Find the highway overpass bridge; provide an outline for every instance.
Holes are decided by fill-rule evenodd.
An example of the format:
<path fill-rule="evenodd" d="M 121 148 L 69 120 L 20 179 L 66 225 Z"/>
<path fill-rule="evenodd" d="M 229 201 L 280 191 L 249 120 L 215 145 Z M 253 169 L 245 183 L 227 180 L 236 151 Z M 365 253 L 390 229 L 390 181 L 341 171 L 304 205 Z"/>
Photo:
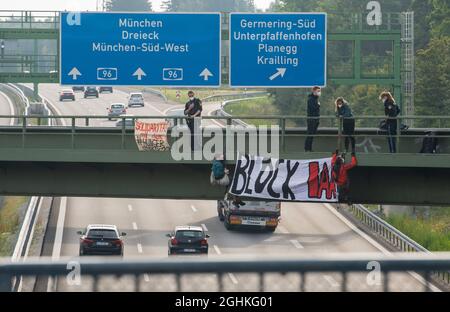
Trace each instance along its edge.
<path fill-rule="evenodd" d="M 70 126 L 30 126 L 28 117 L 14 116 L 23 123 L 17 126 L 0 126 L 0 193 L 4 195 L 23 194 L 53 196 L 75 196 L 141 198 L 193 199 L 221 199 L 225 190 L 209 185 L 211 161 L 203 157 L 197 160 L 175 160 L 170 152 L 138 151 L 133 129 L 122 127 L 91 127 L 93 120 L 107 119 L 107 116 L 64 116 L 52 117 L 63 121 Z M 386 134 L 374 128 L 363 128 L 356 131 L 359 166 L 351 172 L 353 202 L 369 204 L 415 204 L 438 205 L 450 202 L 450 158 L 449 129 L 435 129 L 439 141 L 439 154 L 419 154 L 423 139 L 428 129 L 411 129 L 396 137 L 400 151 L 396 154 L 387 154 Z M 246 116 L 238 120 L 263 119 L 273 120 L 277 117 L 280 130 L 276 136 L 280 144 L 279 157 L 286 159 L 312 159 L 329 157 L 338 145 L 342 145 L 339 128 L 322 128 L 316 136 L 313 153 L 303 153 L 303 145 L 306 134 L 305 128 L 286 127 L 295 117 L 268 116 L 264 117 Z M 204 130 L 214 128 L 219 133 L 224 133 L 224 124 L 233 125 L 237 120 L 230 117 L 209 117 L 203 117 Z M 244 148 L 238 146 L 238 137 L 243 137 L 247 129 L 235 129 L 233 146 L 235 151 L 248 152 L 248 139 Z M 162 117 L 133 116 L 137 119 L 149 119 Z M 204 147 L 210 138 L 203 137 Z M 361 117 L 361 119 L 377 119 L 373 117 Z M 231 168 L 235 161 L 229 161 Z M 2 118 L 11 118 L 11 116 L 0 116 Z M 168 139 L 173 141 L 169 132 Z"/>

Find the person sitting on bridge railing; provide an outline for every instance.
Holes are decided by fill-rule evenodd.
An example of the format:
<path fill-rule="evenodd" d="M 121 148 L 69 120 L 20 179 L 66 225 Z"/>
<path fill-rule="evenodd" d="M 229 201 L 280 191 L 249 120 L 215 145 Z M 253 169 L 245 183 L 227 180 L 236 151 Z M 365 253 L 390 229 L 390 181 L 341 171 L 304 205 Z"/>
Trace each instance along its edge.
<path fill-rule="evenodd" d="M 339 155 L 339 150 L 337 150 L 333 155 L 331 163 L 332 167 L 332 178 L 336 185 L 338 190 L 339 196 L 339 202 L 346 202 L 351 206 L 351 202 L 349 194 L 350 192 L 350 182 L 348 176 L 348 171 L 357 166 L 357 160 L 356 155 L 353 151 L 351 163 L 345 165 L 345 159 L 343 155 Z"/>
<path fill-rule="evenodd" d="M 391 93 L 387 91 L 383 91 L 380 95 L 379 99 L 383 101 L 385 109 L 385 114 L 387 118 L 386 121 L 388 135 L 388 139 L 389 149 L 390 153 L 396 153 L 396 140 L 395 136 L 397 135 L 397 117 L 400 113 L 400 109 L 396 103 Z"/>
<path fill-rule="evenodd" d="M 336 116 L 340 118 L 344 118 L 343 121 L 343 133 L 345 136 L 345 148 L 347 153 L 349 150 L 349 145 L 351 142 L 352 152 L 355 152 L 355 140 L 354 136 L 355 126 L 355 121 L 353 117 L 352 111 L 347 101 L 346 102 L 344 98 L 340 97 L 335 100 L 335 106 Z"/>
<path fill-rule="evenodd" d="M 211 171 L 210 181 L 212 185 L 218 185 L 227 187 L 228 186 L 230 182 L 229 175 L 229 170 L 226 168 L 225 163 L 224 156 L 222 155 L 216 155 L 215 159 L 213 161 Z"/>

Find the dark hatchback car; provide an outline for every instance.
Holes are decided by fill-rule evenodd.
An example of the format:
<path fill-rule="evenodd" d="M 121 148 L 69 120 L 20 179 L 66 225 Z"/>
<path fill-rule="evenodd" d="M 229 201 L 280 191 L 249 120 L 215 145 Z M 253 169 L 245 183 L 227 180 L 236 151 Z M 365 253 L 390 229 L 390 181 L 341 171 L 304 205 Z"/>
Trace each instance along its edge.
<path fill-rule="evenodd" d="M 61 91 L 59 95 L 59 101 L 62 101 L 68 99 L 74 101 L 75 101 L 75 95 L 73 91 L 69 89 L 65 89 Z"/>
<path fill-rule="evenodd" d="M 107 92 L 112 93 L 113 93 L 113 88 L 110 86 L 100 86 L 98 89 L 99 93 Z"/>
<path fill-rule="evenodd" d="M 99 93 L 97 89 L 98 88 L 92 87 L 87 87 L 84 92 L 84 98 L 91 97 L 97 97 L 97 98 L 99 97 Z"/>
<path fill-rule="evenodd" d="M 85 87 L 83 86 L 73 86 L 72 89 L 74 92 L 79 91 L 83 92 L 85 91 Z"/>
<path fill-rule="evenodd" d="M 122 238 L 126 233 L 119 233 L 115 225 L 91 224 L 93 225 L 88 225 L 85 231 L 78 231 L 77 234 L 81 235 L 80 237 L 79 256 L 98 254 L 103 255 L 103 254 L 116 255 L 123 256 L 124 250 L 124 246 Z"/>
<path fill-rule="evenodd" d="M 204 232 L 203 227 L 193 226 L 177 226 L 173 233 L 165 235 L 169 237 L 168 246 L 168 255 L 181 254 L 208 254 L 208 242 L 207 240 L 210 236 Z"/>

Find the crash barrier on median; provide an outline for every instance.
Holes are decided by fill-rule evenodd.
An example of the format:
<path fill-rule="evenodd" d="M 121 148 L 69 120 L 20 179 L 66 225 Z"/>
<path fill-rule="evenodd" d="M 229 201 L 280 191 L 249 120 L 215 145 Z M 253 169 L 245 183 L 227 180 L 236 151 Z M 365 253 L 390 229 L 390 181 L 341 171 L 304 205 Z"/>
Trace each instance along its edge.
<path fill-rule="evenodd" d="M 23 262 L 0 261 L 0 291 L 6 292 L 12 290 L 12 279 L 17 276 L 53 276 L 59 279 L 57 291 L 228 291 L 251 291 L 255 292 L 274 291 L 314 291 L 375 291 L 379 292 L 398 291 L 433 291 L 440 290 L 432 284 L 431 275 L 437 271 L 445 271 L 450 269 L 450 255 L 402 254 L 387 256 L 377 254 L 313 255 L 290 257 L 267 257 L 263 259 L 254 257 L 184 257 L 180 259 L 176 257 L 164 260 L 147 258 L 130 258 L 126 260 L 115 258 L 72 258 L 53 262 L 48 259 L 27 260 Z"/>
<path fill-rule="evenodd" d="M 353 214 L 354 217 L 365 225 L 381 239 L 400 252 L 419 252 L 431 254 L 431 252 L 404 234 L 360 204 L 357 204 L 349 206 L 348 211 Z M 440 272 L 434 272 L 433 277 L 437 280 L 450 286 L 450 271 L 442 271 Z"/>
<path fill-rule="evenodd" d="M 166 96 L 160 91 L 156 89 L 149 88 L 145 88 L 141 90 L 143 91 L 142 92 L 148 93 L 161 97 L 164 101 L 165 102 L 169 101 L 168 100 Z"/>
<path fill-rule="evenodd" d="M 279 150 L 283 152 L 298 152 L 303 149 L 303 143 L 308 136 L 314 138 L 313 152 L 329 153 L 338 148 L 343 149 L 343 144 L 345 137 L 342 126 L 343 120 L 332 116 L 319 117 L 320 125 L 317 134 L 308 134 L 303 126 L 309 118 L 302 116 L 204 116 L 201 121 L 215 120 L 224 125 L 222 130 L 226 136 L 232 135 L 236 137 L 248 138 L 250 132 L 260 135 L 261 130 L 265 128 L 267 137 L 279 140 Z M 123 122 L 118 127 L 115 121 L 108 122 L 108 116 L 41 116 L 43 120 L 52 120 L 53 124 L 60 124 L 63 120 L 67 126 L 43 127 L 38 128 L 30 122 L 30 116 L 18 115 L 1 115 L 0 119 L 7 119 L 16 118 L 20 121 L 18 126 L 2 126 L 0 131 L 3 148 L 18 141 L 5 140 L 10 135 L 18 135 L 22 137 L 23 147 L 27 145 L 26 137 L 40 136 L 47 133 L 67 137 L 72 147 L 77 148 L 77 141 L 83 138 L 103 135 L 117 138 L 118 145 L 110 148 L 136 150 L 137 148 L 134 138 L 134 128 L 127 126 L 126 119 L 132 119 L 132 126 L 137 120 L 146 121 L 161 119 L 161 116 L 120 116 L 116 119 Z M 400 120 L 412 119 L 417 124 L 421 123 L 428 124 L 434 127 L 410 129 L 406 131 L 399 131 L 390 137 L 397 141 L 397 153 L 404 154 L 420 154 L 424 139 L 432 137 L 437 140 L 435 152 L 439 154 L 450 154 L 450 116 L 437 116 L 435 117 L 404 117 Z M 384 116 L 355 116 L 356 124 L 363 124 L 367 126 L 357 128 L 353 136 L 356 140 L 356 152 L 369 154 L 388 153 L 388 133 L 372 126 L 377 124 Z M 177 127 L 186 127 L 182 125 L 177 125 L 176 120 L 181 118 L 176 116 L 165 116 L 166 120 L 174 119 L 167 133 L 169 144 L 176 139 L 170 136 Z M 198 135 L 203 136 L 203 143 L 208 142 L 204 133 L 217 126 L 204 126 Z M 92 127 L 96 122 L 102 126 Z M 247 125 L 241 126 L 242 121 Z M 248 151 L 239 151 L 244 154 Z M 255 122 L 258 126 L 252 126 Z"/>
<path fill-rule="evenodd" d="M 219 94 L 208 96 L 202 99 L 203 102 L 223 101 L 244 99 L 258 97 L 266 96 L 270 93 L 263 91 L 257 91 L 255 92 L 251 92 L 227 94 Z"/>

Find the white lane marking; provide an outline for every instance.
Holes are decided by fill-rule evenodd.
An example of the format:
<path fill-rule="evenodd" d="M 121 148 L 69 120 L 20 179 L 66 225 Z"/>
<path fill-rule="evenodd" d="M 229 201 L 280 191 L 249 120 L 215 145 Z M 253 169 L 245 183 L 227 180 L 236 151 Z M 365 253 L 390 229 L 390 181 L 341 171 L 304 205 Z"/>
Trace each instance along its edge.
<path fill-rule="evenodd" d="M 208 232 L 208 229 L 205 224 L 201 224 L 201 226 L 205 232 Z"/>
<path fill-rule="evenodd" d="M 238 280 L 237 279 L 233 273 L 228 273 L 228 275 L 231 280 L 234 284 L 238 284 Z"/>
<path fill-rule="evenodd" d="M 10 113 L 11 115 L 15 115 L 14 105 L 13 104 L 11 100 L 5 93 L 0 91 L 0 93 L 6 100 L 7 101 L 10 108 Z M 14 125 L 14 118 L 11 118 L 9 122 L 10 127 L 11 126 Z"/>
<path fill-rule="evenodd" d="M 159 113 L 159 114 L 164 115 L 165 115 L 165 113 L 157 108 L 151 104 L 147 102 L 144 102 L 144 105 L 149 107 L 153 109 Z M 120 90 L 118 90 L 116 92 L 125 94 L 127 96 L 129 95 L 125 92 Z"/>
<path fill-rule="evenodd" d="M 304 248 L 298 240 L 290 240 L 291 243 L 298 249 L 304 249 Z"/>
<path fill-rule="evenodd" d="M 273 236 L 269 238 L 263 241 L 267 242 L 274 242 L 279 240 L 283 237 L 277 236 Z"/>
<path fill-rule="evenodd" d="M 139 243 L 137 245 L 137 249 L 139 253 L 143 253 L 142 245 Z"/>
<path fill-rule="evenodd" d="M 233 283 L 236 284 L 238 284 L 238 280 L 237 279 L 234 275 L 233 273 L 228 273 L 228 275 Z M 218 255 L 221 255 L 222 253 L 217 245 L 214 245 L 213 247 L 215 251 Z"/>
<path fill-rule="evenodd" d="M 134 209 L 133 208 L 131 204 L 128 204 L 128 209 L 130 212 Z"/>
<path fill-rule="evenodd" d="M 280 225 L 279 224 L 277 228 L 279 231 L 280 232 L 284 234 L 289 234 L 289 232 L 284 226 Z"/>
<path fill-rule="evenodd" d="M 393 256 L 393 254 L 386 249 L 381 245 L 365 233 L 360 230 L 352 223 L 344 217 L 344 216 L 337 212 L 335 208 L 329 204 L 325 203 L 324 206 L 330 211 L 346 225 L 352 230 L 379 250 L 386 256 Z M 423 277 L 414 272 L 407 272 L 414 278 L 424 285 L 426 285 L 426 281 Z M 441 292 L 441 290 L 433 285 L 430 284 L 430 289 L 435 292 Z"/>
<path fill-rule="evenodd" d="M 173 109 L 178 108 L 175 106 L 171 106 L 171 107 L 164 109 L 163 114 L 163 115 L 167 115 L 167 111 L 168 112 Z"/>
<path fill-rule="evenodd" d="M 137 224 L 138 223 L 134 222 L 132 224 L 134 230 L 137 230 L 138 228 Z"/>
<path fill-rule="evenodd" d="M 149 282 L 150 280 L 149 276 L 146 272 L 144 275 L 144 278 L 145 282 Z"/>
<path fill-rule="evenodd" d="M 60 258 L 62 242 L 63 238 L 63 234 L 65 218 L 66 211 L 67 205 L 67 197 L 61 197 L 61 200 L 59 209 L 59 213 L 57 221 L 57 225 L 56 230 L 54 244 L 52 254 L 52 258 L 53 260 L 57 260 Z"/>
<path fill-rule="evenodd" d="M 191 205 L 191 210 L 192 208 L 193 212 L 197 212 L 197 210 L 195 206 L 193 205 Z"/>
<path fill-rule="evenodd" d="M 218 246 L 216 245 L 213 246 L 213 247 L 217 254 L 220 255 L 222 254 Z"/>
<path fill-rule="evenodd" d="M 53 248 L 52 253 L 52 260 L 59 260 L 61 252 L 65 219 L 67 204 L 67 197 L 61 197 L 58 217 L 57 222 L 55 235 Z M 57 290 L 57 280 L 50 276 L 49 275 L 47 285 L 47 292 L 53 292 Z"/>
<path fill-rule="evenodd" d="M 323 278 L 333 287 L 339 287 L 339 284 L 332 276 L 328 275 L 324 275 Z"/>

